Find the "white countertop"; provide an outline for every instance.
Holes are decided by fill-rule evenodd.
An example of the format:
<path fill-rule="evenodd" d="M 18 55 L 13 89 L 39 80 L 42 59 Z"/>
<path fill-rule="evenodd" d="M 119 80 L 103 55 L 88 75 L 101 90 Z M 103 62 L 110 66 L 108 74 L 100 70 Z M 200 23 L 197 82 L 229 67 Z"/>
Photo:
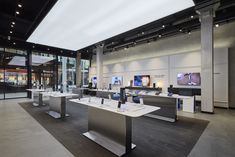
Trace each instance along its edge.
<path fill-rule="evenodd" d="M 78 96 L 78 94 L 68 93 L 53 92 L 42 92 L 40 93 L 44 95 L 43 96 L 59 97 L 65 97 Z"/>
<path fill-rule="evenodd" d="M 27 91 L 36 92 L 42 92 L 46 90 L 44 89 L 26 89 Z"/>
<path fill-rule="evenodd" d="M 101 104 L 101 98 L 93 97 L 89 98 L 83 98 L 79 100 L 80 99 L 72 99 L 69 101 L 92 107 L 97 108 L 123 115 L 131 117 L 139 117 L 152 112 L 161 109 L 158 107 L 146 105 L 142 105 L 128 102 L 125 103 L 127 104 L 122 104 L 120 109 L 117 108 L 118 104 L 118 101 L 113 100 L 109 99 L 104 99 L 104 104 Z M 89 101 L 90 98 L 90 103 Z"/>
<path fill-rule="evenodd" d="M 168 96 L 168 94 L 166 93 L 160 93 L 159 96 L 171 97 L 175 98 L 186 99 L 190 99 L 195 97 L 193 96 L 184 96 L 176 94 L 171 95 L 173 96 Z"/>
<path fill-rule="evenodd" d="M 104 90 L 100 89 L 96 90 L 98 89 L 89 89 L 89 91 L 95 91 L 108 92 L 116 93 L 120 93 L 120 91 L 116 90 L 112 90 L 102 89 Z"/>

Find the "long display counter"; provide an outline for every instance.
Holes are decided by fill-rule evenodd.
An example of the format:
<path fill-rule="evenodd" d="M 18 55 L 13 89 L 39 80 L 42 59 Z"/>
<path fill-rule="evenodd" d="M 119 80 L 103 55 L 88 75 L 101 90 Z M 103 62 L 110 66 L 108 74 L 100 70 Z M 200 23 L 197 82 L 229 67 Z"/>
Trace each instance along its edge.
<path fill-rule="evenodd" d="M 100 145 L 104 147 L 115 154 L 121 156 L 131 151 L 136 146 L 132 142 L 132 118 L 136 118 L 155 111 L 161 109 L 158 107 L 146 105 L 142 105 L 128 102 L 126 104 L 122 104 L 122 108 L 118 108 L 118 101 L 107 99 L 103 99 L 105 101 L 101 105 L 102 99 L 93 97 L 92 98 L 72 99 L 69 101 L 88 106 L 88 132 L 84 133 L 83 135 Z"/>

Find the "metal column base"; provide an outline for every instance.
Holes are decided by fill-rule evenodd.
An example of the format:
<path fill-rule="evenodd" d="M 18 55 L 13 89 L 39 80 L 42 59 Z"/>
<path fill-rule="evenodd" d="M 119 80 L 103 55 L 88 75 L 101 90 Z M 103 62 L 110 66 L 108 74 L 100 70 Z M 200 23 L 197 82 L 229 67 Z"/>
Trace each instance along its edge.
<path fill-rule="evenodd" d="M 56 119 L 63 118 L 65 118 L 60 115 L 62 114 L 54 111 L 47 111 L 48 112 L 45 112 L 51 116 Z M 69 114 L 66 114 L 65 117 L 69 117 Z"/>
<path fill-rule="evenodd" d="M 94 131 L 89 131 L 85 133 L 82 134 L 85 136 L 96 143 L 107 149 L 113 153 L 118 156 L 124 156 L 122 155 L 126 154 L 126 150 L 125 146 L 122 145 L 112 140 L 111 139 L 104 136 Z M 134 144 L 132 144 L 132 149 L 133 149 L 137 146 Z"/>

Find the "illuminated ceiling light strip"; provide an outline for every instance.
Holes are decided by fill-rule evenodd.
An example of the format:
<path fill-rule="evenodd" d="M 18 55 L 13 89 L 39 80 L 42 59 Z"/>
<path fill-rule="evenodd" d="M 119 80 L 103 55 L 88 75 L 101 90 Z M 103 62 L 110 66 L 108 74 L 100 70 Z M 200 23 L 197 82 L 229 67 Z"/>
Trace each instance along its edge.
<path fill-rule="evenodd" d="M 56 47 L 73 50 L 75 51 L 94 44 L 109 38 L 128 31 L 149 23 L 170 15 L 188 8 L 194 6 L 193 0 L 148 0 L 148 3 L 142 0 L 134 0 L 130 3 L 125 0 L 112 1 L 108 0 L 101 0 L 97 1 L 91 0 L 58 0 L 54 6 L 44 19 L 26 41 Z"/>

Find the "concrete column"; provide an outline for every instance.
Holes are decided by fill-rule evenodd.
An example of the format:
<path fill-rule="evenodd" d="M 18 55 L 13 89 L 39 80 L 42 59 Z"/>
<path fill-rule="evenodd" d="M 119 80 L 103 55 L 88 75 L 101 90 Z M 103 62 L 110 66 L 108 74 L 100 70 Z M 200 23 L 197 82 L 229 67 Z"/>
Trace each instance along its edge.
<path fill-rule="evenodd" d="M 213 113 L 214 111 L 214 74 L 213 76 L 214 70 L 214 41 L 213 22 L 213 18 L 214 12 L 217 7 L 217 4 L 215 5 L 213 0 L 211 0 L 209 5 L 205 7 L 202 6 L 198 12 L 200 16 L 201 26 L 201 111 L 204 112 Z"/>
<path fill-rule="evenodd" d="M 67 57 L 62 57 L 62 77 L 63 91 L 66 92 L 67 90 Z"/>
<path fill-rule="evenodd" d="M 77 52 L 76 63 L 76 86 L 79 87 L 81 86 L 81 82 L 82 78 L 81 73 L 81 53 Z"/>
<path fill-rule="evenodd" d="M 98 88 L 103 88 L 103 45 L 97 45 L 96 52 L 96 67 L 97 83 L 97 88 L 100 89 Z"/>
<path fill-rule="evenodd" d="M 214 54 L 214 44 L 213 39 L 214 41 L 213 32 L 213 13 L 212 9 L 207 11 L 201 12 L 201 61 L 201 96 L 201 102 L 202 100 L 201 110 L 205 112 L 214 112 L 214 78 L 213 74 L 214 68 L 213 70 L 214 60 L 213 62 Z"/>

